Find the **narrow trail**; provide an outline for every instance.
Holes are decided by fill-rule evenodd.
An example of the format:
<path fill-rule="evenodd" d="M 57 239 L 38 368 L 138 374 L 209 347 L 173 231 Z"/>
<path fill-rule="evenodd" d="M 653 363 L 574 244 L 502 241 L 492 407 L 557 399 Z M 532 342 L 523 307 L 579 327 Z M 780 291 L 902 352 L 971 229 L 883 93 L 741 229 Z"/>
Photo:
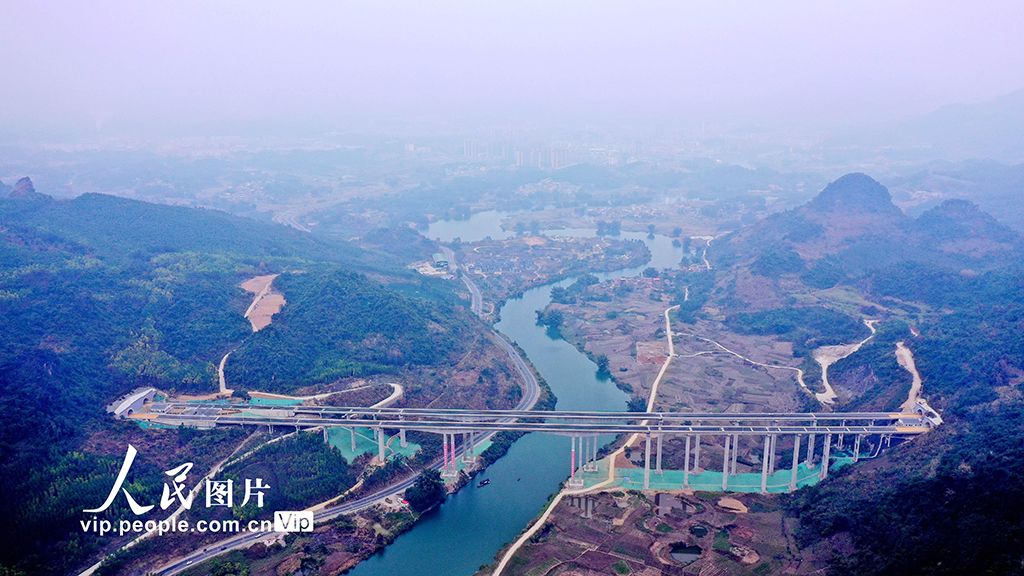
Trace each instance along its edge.
<path fill-rule="evenodd" d="M 922 380 L 916 368 L 916 364 L 911 350 L 905 346 L 904 340 L 896 343 L 895 355 L 900 366 L 912 374 L 912 385 L 906 401 L 901 406 L 902 413 L 910 413 L 915 411 L 922 385 Z"/>
<path fill-rule="evenodd" d="M 797 380 L 802 389 L 809 393 L 810 391 L 803 380 L 804 372 L 802 369 L 788 366 L 767 364 L 753 360 L 728 348 L 717 341 L 692 333 L 685 334 L 699 340 L 707 342 L 727 353 L 743 360 L 751 364 L 766 368 L 787 370 L 795 372 Z M 714 353 L 714 351 L 708 351 L 704 352 L 698 352 L 688 357 Z"/>
<path fill-rule="evenodd" d="M 813 359 L 821 366 L 822 376 L 822 382 L 825 392 L 815 394 L 815 398 L 824 405 L 833 405 L 837 397 L 828 380 L 827 373 L 829 366 L 857 352 L 861 347 L 875 336 L 877 320 L 863 319 L 864 324 L 871 330 L 871 335 L 856 344 L 831 346 L 824 346 L 817 349 L 813 352 Z"/>
<path fill-rule="evenodd" d="M 707 242 L 704 249 L 700 254 L 700 258 L 705 264 L 705 270 L 711 270 L 711 262 L 708 261 L 708 250 L 711 246 L 712 241 L 719 237 L 715 236 L 694 236 L 693 238 Z"/>
<path fill-rule="evenodd" d="M 233 394 L 234 390 L 226 388 L 226 381 L 224 371 L 227 360 L 231 352 L 229 352 L 224 355 L 219 364 L 218 368 L 219 390 L 220 394 L 224 396 L 230 396 Z"/>

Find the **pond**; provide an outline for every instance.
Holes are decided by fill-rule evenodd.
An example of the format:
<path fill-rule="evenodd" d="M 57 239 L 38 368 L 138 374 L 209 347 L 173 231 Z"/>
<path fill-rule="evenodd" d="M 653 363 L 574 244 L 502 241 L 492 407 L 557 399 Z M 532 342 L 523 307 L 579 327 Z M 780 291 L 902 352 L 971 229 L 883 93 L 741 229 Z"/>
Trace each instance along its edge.
<path fill-rule="evenodd" d="M 698 546 L 681 543 L 673 544 L 670 550 L 670 556 L 675 560 L 685 565 L 691 563 L 699 558 L 702 553 L 702 549 Z"/>

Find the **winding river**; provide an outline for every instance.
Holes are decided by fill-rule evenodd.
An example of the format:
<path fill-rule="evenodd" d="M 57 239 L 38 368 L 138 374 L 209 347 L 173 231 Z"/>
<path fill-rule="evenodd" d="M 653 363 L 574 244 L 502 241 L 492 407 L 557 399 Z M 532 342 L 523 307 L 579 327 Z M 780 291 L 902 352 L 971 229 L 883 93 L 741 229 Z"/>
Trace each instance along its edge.
<path fill-rule="evenodd" d="M 477 477 L 491 479 L 489 486 L 478 488 L 474 481 L 449 498 L 442 506 L 427 514 L 409 531 L 401 535 L 389 546 L 355 567 L 350 573 L 356 576 L 470 576 L 481 566 L 492 562 L 498 550 L 517 536 L 542 509 L 548 498 L 569 475 L 569 438 L 531 433 L 516 442 L 506 455 Z M 548 338 L 543 327 L 536 326 L 536 311 L 549 304 L 551 287 L 572 284 L 573 278 L 527 290 L 521 298 L 509 300 L 500 311 L 501 320 L 495 328 L 517 342 L 545 379 L 558 399 L 557 410 L 624 411 L 628 396 L 609 381 L 596 378 L 596 365 L 567 342 Z M 456 237 L 466 241 L 509 236 L 500 229 L 501 212 L 484 212 L 467 220 L 438 222 L 425 232 L 428 237 L 449 241 Z M 623 232 L 619 238 L 643 240 L 651 250 L 652 258 L 645 266 L 598 274 L 601 280 L 637 276 L 648 266 L 659 268 L 677 268 L 683 251 L 673 246 L 670 238 L 659 235 L 650 240 L 645 233 Z M 596 231 L 592 230 L 554 230 L 546 232 L 551 235 L 593 236 Z"/>

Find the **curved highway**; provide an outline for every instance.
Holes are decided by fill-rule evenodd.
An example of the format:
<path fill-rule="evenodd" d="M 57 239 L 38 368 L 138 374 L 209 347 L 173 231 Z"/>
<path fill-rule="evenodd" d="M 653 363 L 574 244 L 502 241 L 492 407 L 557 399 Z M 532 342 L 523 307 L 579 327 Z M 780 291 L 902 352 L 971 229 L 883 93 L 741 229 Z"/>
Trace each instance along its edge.
<path fill-rule="evenodd" d="M 180 558 L 158 569 L 155 573 L 165 576 L 173 576 L 194 565 L 229 551 L 247 547 L 276 533 L 253 532 L 238 534 Z M 328 508 L 314 514 L 314 524 L 325 522 L 344 514 L 354 513 L 369 507 L 386 498 L 403 492 L 415 483 L 416 474 L 394 484 L 390 485 L 364 497 Z M 537 377 L 514 345 L 499 333 L 495 331 L 496 341 L 506 352 L 522 377 L 525 384 L 522 396 L 515 410 L 531 410 L 539 399 L 541 390 Z M 461 278 L 471 293 L 471 311 L 478 316 L 482 315 L 482 294 L 466 272 Z M 441 249 L 449 260 L 449 266 L 458 272 L 458 265 L 453 251 L 443 245 Z M 494 432 L 481 436 L 479 442 L 489 439 Z M 430 468 L 441 470 L 441 462 L 435 462 Z"/>

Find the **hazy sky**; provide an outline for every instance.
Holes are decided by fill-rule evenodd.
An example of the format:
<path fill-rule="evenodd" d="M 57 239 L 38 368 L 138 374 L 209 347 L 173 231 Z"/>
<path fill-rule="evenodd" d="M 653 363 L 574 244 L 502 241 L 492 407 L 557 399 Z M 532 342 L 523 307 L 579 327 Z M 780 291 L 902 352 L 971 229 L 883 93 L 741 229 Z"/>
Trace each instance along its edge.
<path fill-rule="evenodd" d="M 445 1 L 285 2 L 199 0 L 95 2 L 0 0 L 0 130 L 15 125 L 178 122 L 333 117 L 352 115 L 516 118 L 691 118 L 748 122 L 852 123 L 872 119 L 901 119 L 956 101 L 980 102 L 1024 86 L 1024 1 L 949 2 L 932 1 L 696 2 Z"/>

